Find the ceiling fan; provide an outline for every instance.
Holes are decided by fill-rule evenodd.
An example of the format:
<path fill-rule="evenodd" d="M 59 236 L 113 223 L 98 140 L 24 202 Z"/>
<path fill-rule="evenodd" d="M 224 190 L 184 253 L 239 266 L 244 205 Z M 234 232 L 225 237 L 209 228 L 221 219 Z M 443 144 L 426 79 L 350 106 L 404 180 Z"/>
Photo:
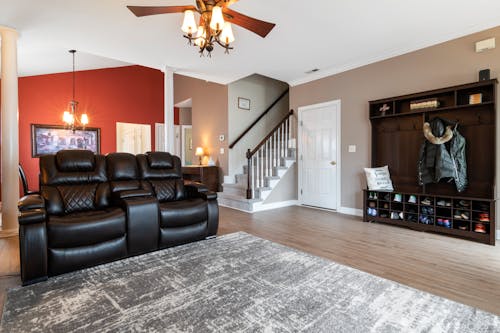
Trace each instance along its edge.
<path fill-rule="evenodd" d="M 229 45 L 235 40 L 232 30 L 231 24 L 235 24 L 248 30 L 264 38 L 268 35 L 275 26 L 275 24 L 256 19 L 245 15 L 230 9 L 229 6 L 239 0 L 196 0 L 196 6 L 191 5 L 177 6 L 126 6 L 130 11 L 138 17 L 162 14 L 177 13 L 184 13 L 184 21 L 181 29 L 185 32 L 184 37 L 188 39 L 190 44 L 193 44 L 199 48 L 201 56 L 206 51 L 210 57 L 216 43 L 223 47 L 227 53 L 234 48 Z M 198 13 L 200 17 L 197 26 L 194 13 Z"/>

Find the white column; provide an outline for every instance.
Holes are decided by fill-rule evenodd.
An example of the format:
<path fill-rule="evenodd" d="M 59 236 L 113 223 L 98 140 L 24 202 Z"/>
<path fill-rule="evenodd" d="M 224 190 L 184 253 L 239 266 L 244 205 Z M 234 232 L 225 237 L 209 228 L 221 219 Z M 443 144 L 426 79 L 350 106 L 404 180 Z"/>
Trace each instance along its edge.
<path fill-rule="evenodd" d="M 18 231 L 18 215 L 17 204 L 19 197 L 19 176 L 18 172 L 19 156 L 18 117 L 18 87 L 17 64 L 17 41 L 18 35 L 16 31 L 10 28 L 0 26 L 1 46 L 1 156 L 1 182 L 2 204 L 2 231 Z"/>
<path fill-rule="evenodd" d="M 174 72 L 172 68 L 166 67 L 164 70 L 164 119 L 165 127 L 164 125 L 165 150 L 174 154 L 175 152 L 175 141 L 174 118 Z"/>

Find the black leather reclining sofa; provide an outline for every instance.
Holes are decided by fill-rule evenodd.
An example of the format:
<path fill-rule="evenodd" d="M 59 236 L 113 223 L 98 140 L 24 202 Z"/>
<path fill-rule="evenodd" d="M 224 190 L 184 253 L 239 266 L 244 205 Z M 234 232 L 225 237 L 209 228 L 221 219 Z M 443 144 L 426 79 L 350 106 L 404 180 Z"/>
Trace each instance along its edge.
<path fill-rule="evenodd" d="M 120 259 L 215 236 L 218 228 L 218 207 L 216 193 L 210 192 L 201 184 L 183 184 L 180 159 L 166 152 L 152 152 L 145 154 L 112 153 L 105 156 L 82 150 L 63 150 L 54 155 L 48 155 L 40 157 L 40 194 L 31 194 L 20 199 L 19 206 L 21 277 L 24 285 L 44 280 L 52 276 Z"/>

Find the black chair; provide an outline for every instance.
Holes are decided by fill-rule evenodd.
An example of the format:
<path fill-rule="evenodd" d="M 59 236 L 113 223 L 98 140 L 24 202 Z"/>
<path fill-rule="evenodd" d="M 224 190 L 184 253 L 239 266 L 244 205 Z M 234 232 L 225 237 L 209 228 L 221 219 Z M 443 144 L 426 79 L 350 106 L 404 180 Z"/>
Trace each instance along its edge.
<path fill-rule="evenodd" d="M 39 194 L 39 192 L 37 191 L 30 191 L 29 188 L 27 179 L 23 168 L 21 164 L 19 164 L 18 167 L 19 171 L 19 175 L 22 183 L 23 189 L 23 196 L 29 195 L 32 194 Z"/>

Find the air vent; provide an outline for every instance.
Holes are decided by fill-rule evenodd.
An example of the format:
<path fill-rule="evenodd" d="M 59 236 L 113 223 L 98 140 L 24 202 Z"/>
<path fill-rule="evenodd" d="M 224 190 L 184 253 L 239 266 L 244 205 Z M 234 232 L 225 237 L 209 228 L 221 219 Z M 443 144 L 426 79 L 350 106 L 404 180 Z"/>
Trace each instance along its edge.
<path fill-rule="evenodd" d="M 319 71 L 319 69 L 317 68 L 304 72 L 307 74 L 311 74 Z"/>

